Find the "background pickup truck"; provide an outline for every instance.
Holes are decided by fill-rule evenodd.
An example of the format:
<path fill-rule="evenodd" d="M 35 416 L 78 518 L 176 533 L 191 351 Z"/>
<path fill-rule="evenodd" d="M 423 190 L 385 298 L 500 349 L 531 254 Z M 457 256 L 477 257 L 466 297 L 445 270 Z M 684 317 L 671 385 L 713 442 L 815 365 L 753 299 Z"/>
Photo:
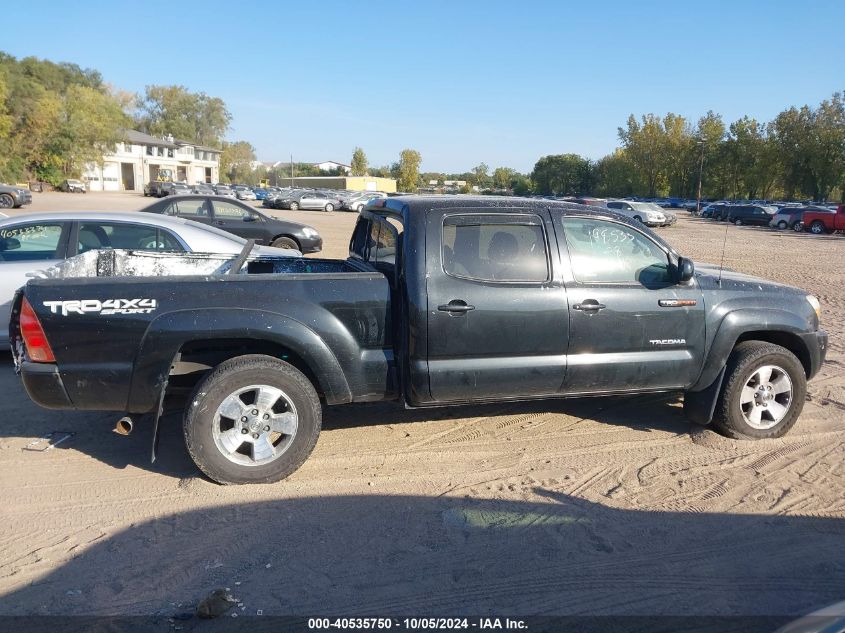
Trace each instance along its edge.
<path fill-rule="evenodd" d="M 805 210 L 802 219 L 803 225 L 806 230 L 816 234 L 832 233 L 836 231 L 845 231 L 845 204 L 839 205 L 835 212 L 828 212 L 816 210 Z"/>
<path fill-rule="evenodd" d="M 794 425 L 803 407 L 807 383 L 824 361 L 827 335 L 819 329 L 819 302 L 799 289 L 701 265 L 698 269 L 642 224 L 609 211 L 574 204 L 512 198 L 403 196 L 371 202 L 361 214 L 352 236 L 348 260 L 287 258 L 187 256 L 96 251 L 66 262 L 45 279 L 31 280 L 15 299 L 10 333 L 16 364 L 31 399 L 45 407 L 110 410 L 158 417 L 168 384 L 189 383 L 193 389 L 183 421 L 187 449 L 201 471 L 220 483 L 270 482 L 286 477 L 308 457 L 320 433 L 322 405 L 394 399 L 409 407 L 572 396 L 596 396 L 661 391 L 684 391 L 687 417 L 737 438 L 780 437 Z"/>

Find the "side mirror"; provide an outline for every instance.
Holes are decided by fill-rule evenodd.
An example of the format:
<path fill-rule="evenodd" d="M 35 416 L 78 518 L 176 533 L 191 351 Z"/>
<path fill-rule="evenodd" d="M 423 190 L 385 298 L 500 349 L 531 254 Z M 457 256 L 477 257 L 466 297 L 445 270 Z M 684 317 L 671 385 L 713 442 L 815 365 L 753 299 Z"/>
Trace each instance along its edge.
<path fill-rule="evenodd" d="M 0 250 L 5 251 L 20 249 L 21 245 L 20 241 L 16 238 L 6 238 L 0 242 L 0 246 L 3 246 Z"/>
<path fill-rule="evenodd" d="M 255 216 L 249 215 L 245 215 L 242 219 L 246 222 L 252 222 L 256 221 L 257 218 Z"/>
<path fill-rule="evenodd" d="M 678 282 L 683 283 L 688 281 L 694 276 L 694 264 L 691 259 L 684 257 L 678 257 Z"/>

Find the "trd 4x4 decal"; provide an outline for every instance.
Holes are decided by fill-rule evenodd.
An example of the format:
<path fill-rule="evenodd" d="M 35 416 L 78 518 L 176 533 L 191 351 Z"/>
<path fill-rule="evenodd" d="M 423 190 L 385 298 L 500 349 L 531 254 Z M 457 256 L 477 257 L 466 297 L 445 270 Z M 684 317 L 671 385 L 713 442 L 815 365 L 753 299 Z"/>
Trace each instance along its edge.
<path fill-rule="evenodd" d="M 96 313 L 102 315 L 129 314 L 149 314 L 157 308 L 157 301 L 153 299 L 136 298 L 138 299 L 110 299 L 102 301 L 94 299 L 71 300 L 61 301 L 44 301 L 43 305 L 50 309 L 51 313 L 66 316 L 73 314 L 83 314 Z"/>

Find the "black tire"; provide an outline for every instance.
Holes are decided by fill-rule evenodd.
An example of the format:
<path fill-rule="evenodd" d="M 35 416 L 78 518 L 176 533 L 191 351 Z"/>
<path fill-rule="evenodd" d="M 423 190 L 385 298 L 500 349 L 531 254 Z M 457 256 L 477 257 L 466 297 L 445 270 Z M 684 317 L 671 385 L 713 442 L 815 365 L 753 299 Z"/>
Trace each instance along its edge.
<path fill-rule="evenodd" d="M 642 223 L 642 220 L 640 216 L 637 215 L 633 217 L 634 220 L 638 222 Z"/>
<path fill-rule="evenodd" d="M 331 203 L 327 203 L 324 208 L 324 211 L 329 212 L 335 211 L 334 210 L 335 206 Z"/>
<path fill-rule="evenodd" d="M 291 202 L 290 205 L 290 210 L 291 210 L 295 211 L 299 209 L 299 206 L 297 202 Z"/>
<path fill-rule="evenodd" d="M 300 246 L 294 239 L 289 237 L 284 236 L 276 239 L 271 243 L 271 246 L 277 248 L 300 250 Z"/>
<path fill-rule="evenodd" d="M 734 224 L 737 226 L 741 226 L 743 224 L 742 220 L 738 218 L 739 219 L 734 220 Z"/>
<path fill-rule="evenodd" d="M 781 230 L 784 230 L 788 228 L 788 224 L 786 221 L 782 220 L 777 224 L 777 228 Z"/>
<path fill-rule="evenodd" d="M 819 235 L 827 233 L 826 225 L 820 220 L 816 220 L 811 223 L 810 227 L 810 231 L 814 234 Z"/>
<path fill-rule="evenodd" d="M 793 231 L 798 232 L 803 232 L 804 228 L 803 222 L 795 222 L 792 226 Z"/>
<path fill-rule="evenodd" d="M 15 202 L 13 197 L 9 194 L 0 194 L 0 208 L 6 208 L 10 209 L 14 207 Z"/>
<path fill-rule="evenodd" d="M 245 355 L 222 362 L 198 384 L 189 400 L 190 404 L 185 414 L 183 428 L 187 450 L 197 467 L 212 480 L 222 484 L 271 483 L 282 480 L 298 469 L 311 453 L 316 444 L 321 428 L 321 404 L 314 387 L 304 375 L 291 365 L 271 356 L 259 355 Z M 284 450 L 267 463 L 248 465 L 236 463 L 219 448 L 215 439 L 215 421 L 218 407 L 239 390 L 254 385 L 265 385 L 282 391 L 295 407 L 296 429 L 288 438 Z"/>
<path fill-rule="evenodd" d="M 737 439 L 762 439 L 777 438 L 786 434 L 796 422 L 803 408 L 806 395 L 806 375 L 801 363 L 792 352 L 779 345 L 760 341 L 745 341 L 736 346 L 729 358 L 721 391 L 716 404 L 713 422 L 714 427 L 726 436 Z M 766 366 L 774 366 L 786 373 L 791 383 L 791 392 L 786 412 L 777 424 L 766 429 L 755 428 L 746 419 L 741 403 L 743 389 L 760 368 Z"/>

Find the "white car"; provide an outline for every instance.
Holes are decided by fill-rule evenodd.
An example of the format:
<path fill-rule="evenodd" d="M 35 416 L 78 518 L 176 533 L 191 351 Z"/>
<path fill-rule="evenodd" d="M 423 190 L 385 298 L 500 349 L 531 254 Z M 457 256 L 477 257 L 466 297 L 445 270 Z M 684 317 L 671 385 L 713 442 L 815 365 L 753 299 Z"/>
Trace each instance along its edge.
<path fill-rule="evenodd" d="M 238 254 L 246 243 L 245 239 L 213 227 L 176 217 L 137 212 L 60 212 L 27 214 L 0 220 L 0 345 L 8 345 L 8 325 L 14 292 L 27 282 L 30 274 L 50 267 L 66 259 L 92 250 L 113 249 L 166 252 L 197 252 L 227 254 Z M 282 256 L 300 256 L 299 251 L 256 245 L 252 253 Z"/>
<path fill-rule="evenodd" d="M 648 203 L 623 200 L 612 200 L 607 202 L 606 206 L 610 209 L 649 226 L 662 226 L 667 222 L 667 218 L 664 212 L 658 206 Z"/>

